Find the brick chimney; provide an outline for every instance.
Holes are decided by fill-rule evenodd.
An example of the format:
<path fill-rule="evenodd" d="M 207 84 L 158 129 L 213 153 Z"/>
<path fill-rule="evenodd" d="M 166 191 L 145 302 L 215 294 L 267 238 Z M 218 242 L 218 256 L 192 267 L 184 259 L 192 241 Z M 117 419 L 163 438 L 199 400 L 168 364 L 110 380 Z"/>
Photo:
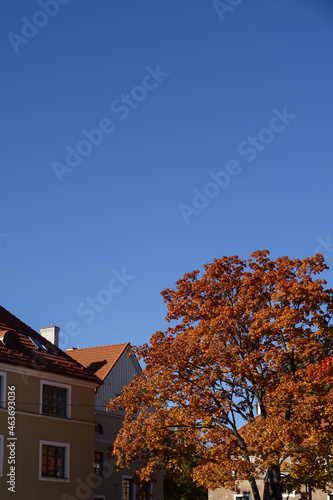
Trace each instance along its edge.
<path fill-rule="evenodd" d="M 48 327 L 44 327 L 40 329 L 40 334 L 45 338 L 52 343 L 57 347 L 59 347 L 59 334 L 60 328 L 52 325 Z"/>

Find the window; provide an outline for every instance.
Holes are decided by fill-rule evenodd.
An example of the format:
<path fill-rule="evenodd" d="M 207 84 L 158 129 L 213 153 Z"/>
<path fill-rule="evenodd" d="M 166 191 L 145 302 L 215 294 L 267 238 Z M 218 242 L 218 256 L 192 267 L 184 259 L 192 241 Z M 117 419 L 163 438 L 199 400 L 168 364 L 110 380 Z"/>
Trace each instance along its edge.
<path fill-rule="evenodd" d="M 41 341 L 41 340 L 35 337 L 30 337 L 29 335 L 29 338 L 38 349 L 45 352 L 47 349 Z"/>
<path fill-rule="evenodd" d="M 0 408 L 5 408 L 6 406 L 6 373 L 4 372 L 0 372 Z"/>
<path fill-rule="evenodd" d="M 50 480 L 64 480 L 68 481 L 69 477 L 69 444 L 40 441 L 40 458 L 39 479 Z"/>
<path fill-rule="evenodd" d="M 283 487 L 283 495 L 282 493 L 283 498 L 295 497 L 295 491 L 288 487 Z"/>
<path fill-rule="evenodd" d="M 0 435 L 0 477 L 2 477 L 3 473 L 3 464 L 4 446 L 4 436 L 2 435 Z"/>
<path fill-rule="evenodd" d="M 122 500 L 135 500 L 136 488 L 134 483 L 132 477 L 123 476 L 122 493 Z M 151 500 L 153 497 L 152 492 L 153 494 L 153 487 L 152 482 L 148 481 L 150 482 L 145 482 L 140 484 L 141 491 L 145 500 Z"/>
<path fill-rule="evenodd" d="M 52 383 L 52 384 L 41 380 L 41 413 L 43 414 L 57 417 L 68 418 L 70 417 L 70 386 L 60 384 Z"/>
<path fill-rule="evenodd" d="M 141 483 L 143 487 L 144 495 L 145 495 L 144 498 L 146 500 L 151 500 L 153 497 L 153 487 L 152 482 L 144 482 L 146 483 Z"/>
<path fill-rule="evenodd" d="M 42 476 L 52 477 L 56 477 L 65 478 L 65 453 L 66 449 L 64 447 L 49 445 L 42 445 Z"/>
<path fill-rule="evenodd" d="M 100 475 L 102 476 L 103 474 L 103 454 L 104 453 L 95 451 L 94 469 L 95 473 L 95 474 Z"/>
<path fill-rule="evenodd" d="M 104 434 L 103 426 L 99 423 L 95 422 L 95 432 L 97 433 Z"/>
<path fill-rule="evenodd" d="M 134 486 L 132 478 L 128 477 L 123 477 L 123 493 L 122 500 L 134 500 Z"/>
<path fill-rule="evenodd" d="M 248 492 L 243 492 L 240 494 L 234 495 L 234 500 L 250 500 L 250 493 Z"/>

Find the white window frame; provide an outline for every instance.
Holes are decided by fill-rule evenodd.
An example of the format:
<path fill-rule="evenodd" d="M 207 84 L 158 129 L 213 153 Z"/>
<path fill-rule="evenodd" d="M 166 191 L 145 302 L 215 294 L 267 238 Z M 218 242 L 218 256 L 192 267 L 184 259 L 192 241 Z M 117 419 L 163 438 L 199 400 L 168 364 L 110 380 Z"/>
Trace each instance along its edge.
<path fill-rule="evenodd" d="M 282 493 L 282 497 L 285 498 L 290 498 L 288 497 L 294 498 L 295 496 L 295 492 L 294 490 L 289 493 Z"/>
<path fill-rule="evenodd" d="M 235 494 L 234 495 L 234 500 L 238 500 L 240 498 L 247 497 L 248 500 L 250 500 L 251 496 L 250 493 L 246 492 L 243 493 Z"/>
<path fill-rule="evenodd" d="M 0 408 L 6 408 L 7 396 L 7 390 L 6 392 L 7 384 L 7 373 L 5 372 L 0 371 L 0 383 L 1 387 L 0 394 L 2 394 L 4 399 L 2 402 L 0 399 Z"/>
<path fill-rule="evenodd" d="M 67 483 L 70 481 L 70 443 L 63 443 L 41 440 L 39 448 L 39 480 L 44 481 L 60 482 Z M 65 478 L 60 478 L 48 476 L 42 476 L 42 449 L 43 445 L 47 445 L 52 446 L 61 447 L 65 448 Z"/>
<path fill-rule="evenodd" d="M 136 493 L 136 489 L 135 485 L 133 481 L 133 476 L 125 475 L 124 475 L 122 477 L 122 497 L 121 495 L 122 500 L 124 499 L 124 479 L 130 479 L 132 482 L 132 493 L 133 499 L 135 499 Z"/>
<path fill-rule="evenodd" d="M 3 466 L 4 448 L 4 435 L 0 435 L 0 477 L 4 476 L 3 475 Z"/>
<path fill-rule="evenodd" d="M 331 497 L 333 497 L 333 493 L 329 493 L 328 495 L 327 493 L 327 500 L 331 500 Z"/>
<path fill-rule="evenodd" d="M 47 380 L 40 380 L 40 407 L 39 412 L 40 414 L 45 416 L 46 417 L 61 418 L 61 417 L 50 415 L 43 413 L 43 386 L 46 385 L 50 386 L 63 388 L 67 390 L 66 414 L 66 418 L 71 418 L 71 386 L 69 385 Z"/>

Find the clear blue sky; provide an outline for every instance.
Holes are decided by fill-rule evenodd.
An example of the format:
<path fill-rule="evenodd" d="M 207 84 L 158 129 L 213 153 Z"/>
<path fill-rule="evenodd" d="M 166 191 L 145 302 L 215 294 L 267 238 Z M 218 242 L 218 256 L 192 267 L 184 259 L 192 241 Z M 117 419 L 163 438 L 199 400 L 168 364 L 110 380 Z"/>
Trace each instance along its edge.
<path fill-rule="evenodd" d="M 128 341 L 137 345 L 148 341 L 152 333 L 167 326 L 164 320 L 166 308 L 159 293 L 187 273 L 222 255 L 236 255 L 246 259 L 253 250 L 268 248 L 273 258 L 283 255 L 302 258 L 320 251 L 327 254 L 327 265 L 333 266 L 332 182 L 333 178 L 333 65 L 333 6 L 330 0 L 226 0 L 217 4 L 212 1 L 153 1 L 17 0 L 0 4 L 2 71 L 1 113 L 2 119 L 1 146 L 2 184 L 0 230 L 1 304 L 35 329 L 55 323 L 63 330 L 62 347 L 73 345 L 83 347 Z M 326 272 L 329 286 L 333 287 L 332 270 Z"/>

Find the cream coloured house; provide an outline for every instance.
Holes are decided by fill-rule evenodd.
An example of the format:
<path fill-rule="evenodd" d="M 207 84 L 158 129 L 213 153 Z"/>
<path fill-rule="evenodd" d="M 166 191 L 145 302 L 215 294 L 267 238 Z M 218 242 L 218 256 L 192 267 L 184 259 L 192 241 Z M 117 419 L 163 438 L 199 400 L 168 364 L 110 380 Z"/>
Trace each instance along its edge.
<path fill-rule="evenodd" d="M 90 485 L 94 479 L 93 469 L 95 421 L 94 404 L 95 392 L 101 382 L 96 375 L 82 366 L 67 354 L 56 347 L 59 328 L 51 326 L 42 330 L 42 336 L 5 309 L 0 306 L 0 500 L 12 499 L 57 500 L 76 500 L 82 498 L 93 500 L 94 492 Z"/>

